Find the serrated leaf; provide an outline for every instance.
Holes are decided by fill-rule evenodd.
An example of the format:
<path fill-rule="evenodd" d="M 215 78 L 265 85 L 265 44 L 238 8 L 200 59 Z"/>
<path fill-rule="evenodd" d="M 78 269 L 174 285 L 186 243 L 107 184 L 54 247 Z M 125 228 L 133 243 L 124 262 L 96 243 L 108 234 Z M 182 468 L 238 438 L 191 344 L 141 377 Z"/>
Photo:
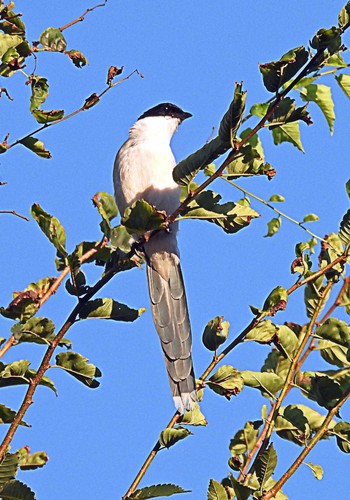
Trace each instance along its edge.
<path fill-rule="evenodd" d="M 205 418 L 205 417 L 201 411 L 198 403 L 193 403 L 193 407 L 192 411 L 185 411 L 185 413 L 180 417 L 179 422 L 179 423 L 187 425 L 198 426 L 206 426 L 208 423 Z"/>
<path fill-rule="evenodd" d="M 276 467 L 277 463 L 277 456 L 276 452 L 272 443 L 271 443 L 265 452 L 256 458 L 255 462 L 254 469 L 260 484 L 261 488 L 263 488 L 266 482 L 272 475 Z"/>
<path fill-rule="evenodd" d="M 224 365 L 219 368 L 215 374 L 211 376 L 209 380 L 205 382 L 209 387 L 211 389 L 218 394 L 225 396 L 228 400 L 233 395 L 235 396 L 239 394 L 243 388 L 243 380 L 241 375 L 239 371 L 231 366 L 227 365 Z"/>
<path fill-rule="evenodd" d="M 188 493 L 192 491 L 188 490 L 185 490 L 179 486 L 172 484 L 160 484 L 142 488 L 137 490 L 126 498 L 132 500 L 144 500 L 161 497 L 171 496 L 175 494 L 184 493 Z"/>
<path fill-rule="evenodd" d="M 10 454 L 12 453 L 6 453 L 3 459 L 0 464 L 0 492 L 5 484 L 9 481 L 15 478 L 18 468 L 18 456 L 16 453 Z"/>
<path fill-rule="evenodd" d="M 85 385 L 91 388 L 96 388 L 101 384 L 94 377 L 99 377 L 102 375 L 100 370 L 94 365 L 88 362 L 88 358 L 85 357 L 78 353 L 72 352 L 61 352 L 56 357 L 56 364 L 72 375 L 74 377 Z"/>
<path fill-rule="evenodd" d="M 277 126 L 272 129 L 273 140 L 275 145 L 278 145 L 284 142 L 288 142 L 299 149 L 302 152 L 304 152 L 303 146 L 301 142 L 300 135 L 299 121 L 293 121 L 295 122 L 286 123 L 280 126 Z"/>
<path fill-rule="evenodd" d="M 25 484 L 18 480 L 11 480 L 6 483 L 0 491 L 0 495 L 2 500 L 36 500 L 34 492 Z"/>
<path fill-rule="evenodd" d="M 136 320 L 139 316 L 145 312 L 145 308 L 135 309 L 129 308 L 127 305 L 120 303 L 110 298 L 105 298 L 103 299 L 96 299 L 88 301 L 82 308 L 79 313 L 79 317 L 82 319 L 91 319 L 95 318 L 106 319 L 111 319 L 117 321 L 124 321 L 128 322 Z"/>
<path fill-rule="evenodd" d="M 192 434 L 189 430 L 183 427 L 180 426 L 176 428 L 167 428 L 163 430 L 160 434 L 159 439 L 159 443 L 163 446 L 167 448 L 169 448 L 174 445 L 179 441 L 184 439 L 190 435 Z"/>
<path fill-rule="evenodd" d="M 50 159 L 52 156 L 49 150 L 46 149 L 42 141 L 34 137 L 27 137 L 18 142 L 24 146 L 29 149 L 33 152 L 40 157 L 44 159 Z"/>
<path fill-rule="evenodd" d="M 342 243 L 346 246 L 350 244 L 350 209 L 348 209 L 341 222 L 340 225 L 339 233 L 338 234 L 340 239 Z"/>
<path fill-rule="evenodd" d="M 193 179 L 197 173 L 211 163 L 221 155 L 227 152 L 231 147 L 230 142 L 225 142 L 218 136 L 206 144 L 201 148 L 177 164 L 173 171 L 173 178 L 176 183 L 183 186 L 187 186 Z"/>
<path fill-rule="evenodd" d="M 322 480 L 324 473 L 323 468 L 319 465 L 314 464 L 310 462 L 304 462 L 304 464 L 308 466 L 312 471 L 314 476 L 317 480 Z"/>
<path fill-rule="evenodd" d="M 336 436 L 337 446 L 338 444 L 339 449 L 345 453 L 350 453 L 350 423 L 342 421 L 336 424 L 333 429 L 332 429 Z"/>
<path fill-rule="evenodd" d="M 46 111 L 38 109 L 32 109 L 32 114 L 38 123 L 43 124 L 50 123 L 54 122 L 63 118 L 64 114 L 64 110 L 56 110 Z"/>
<path fill-rule="evenodd" d="M 282 223 L 282 219 L 279 217 L 277 218 L 272 218 L 267 224 L 268 230 L 265 236 L 263 237 L 271 237 L 278 232 L 280 228 Z"/>
<path fill-rule="evenodd" d="M 131 234 L 143 234 L 148 231 L 156 229 L 166 228 L 166 220 L 167 214 L 163 211 L 157 210 L 156 207 L 142 199 L 136 201 L 129 207 L 127 207 L 121 220 L 121 222 Z"/>
<path fill-rule="evenodd" d="M 40 36 L 40 42 L 46 50 L 57 52 L 64 52 L 66 48 L 67 43 L 61 31 L 57 28 L 48 27 Z"/>
<path fill-rule="evenodd" d="M 225 488 L 224 488 L 222 484 L 213 479 L 211 479 L 209 484 L 207 500 L 226 500 L 228 499 Z"/>
<path fill-rule="evenodd" d="M 202 340 L 203 343 L 206 348 L 211 351 L 216 351 L 220 345 L 222 345 L 227 339 L 229 328 L 230 325 L 228 321 L 222 321 L 224 316 L 218 316 L 209 321 L 206 326 L 203 333 Z"/>
<path fill-rule="evenodd" d="M 12 423 L 17 413 L 17 412 L 9 408 L 2 404 L 0 404 L 0 424 L 7 424 Z M 19 424 L 27 427 L 31 426 L 24 421 L 22 419 Z"/>
<path fill-rule="evenodd" d="M 230 473 L 230 481 L 235 495 L 237 499 L 238 500 L 248 500 L 254 492 L 257 489 L 245 485 L 237 481 L 234 476 Z"/>
<path fill-rule="evenodd" d="M 311 222 L 318 221 L 319 219 L 319 217 L 315 214 L 311 213 L 306 215 L 303 217 L 303 222 Z"/>
<path fill-rule="evenodd" d="M 333 132 L 333 128 L 335 119 L 334 106 L 330 87 L 322 84 L 311 84 L 300 90 L 300 95 L 303 100 L 309 102 L 314 102 L 318 105 L 325 117 L 327 121 L 331 135 Z"/>
<path fill-rule="evenodd" d="M 45 211 L 43 209 L 39 204 L 36 203 L 31 206 L 31 214 L 38 224 L 40 228 L 55 247 L 58 253 L 62 258 L 66 258 L 68 254 L 65 247 L 66 245 L 66 236 L 65 231 L 62 225 L 58 219 Z"/>

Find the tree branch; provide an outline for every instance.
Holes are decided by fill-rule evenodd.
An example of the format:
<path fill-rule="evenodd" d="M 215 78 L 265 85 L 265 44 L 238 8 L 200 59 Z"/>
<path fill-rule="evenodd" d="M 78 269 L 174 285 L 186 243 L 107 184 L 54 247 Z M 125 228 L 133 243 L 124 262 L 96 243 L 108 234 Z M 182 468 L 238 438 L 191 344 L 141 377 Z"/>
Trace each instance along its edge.
<path fill-rule="evenodd" d="M 93 11 L 98 8 L 103 7 L 107 4 L 108 0 L 104 0 L 104 2 L 93 7 L 86 9 L 86 11 L 80 16 L 76 19 L 59 28 L 58 28 L 61 32 L 76 24 L 76 23 L 84 21 L 85 18 L 87 14 Z"/>
<path fill-rule="evenodd" d="M 31 220 L 27 217 L 20 214 L 13 210 L 0 210 L 0 214 L 10 214 L 18 217 L 27 221 Z"/>

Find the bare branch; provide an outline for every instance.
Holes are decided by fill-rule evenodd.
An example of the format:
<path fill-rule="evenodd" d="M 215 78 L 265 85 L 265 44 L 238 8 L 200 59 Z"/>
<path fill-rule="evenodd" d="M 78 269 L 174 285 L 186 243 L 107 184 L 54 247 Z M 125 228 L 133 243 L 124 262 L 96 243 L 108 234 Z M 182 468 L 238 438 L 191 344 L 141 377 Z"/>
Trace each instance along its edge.
<path fill-rule="evenodd" d="M 108 0 L 105 0 L 104 2 L 93 7 L 86 9 L 86 11 L 80 16 L 76 19 L 59 28 L 58 28 L 61 32 L 76 24 L 76 23 L 84 21 L 85 18 L 87 14 L 93 11 L 98 8 L 103 7 L 107 4 Z"/>

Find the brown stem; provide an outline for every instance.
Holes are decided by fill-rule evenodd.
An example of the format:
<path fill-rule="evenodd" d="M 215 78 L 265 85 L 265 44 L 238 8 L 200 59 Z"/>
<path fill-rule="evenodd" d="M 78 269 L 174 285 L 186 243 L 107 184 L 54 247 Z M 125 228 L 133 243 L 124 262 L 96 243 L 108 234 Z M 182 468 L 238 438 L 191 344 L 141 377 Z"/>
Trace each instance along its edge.
<path fill-rule="evenodd" d="M 1 97 L 3 92 L 6 95 L 9 100 L 13 101 L 14 99 L 11 97 L 6 88 L 2 87 L 0 89 L 0 99 Z"/>
<path fill-rule="evenodd" d="M 118 269 L 114 268 L 106 272 L 104 276 L 94 285 L 84 297 L 80 298 L 79 303 L 76 305 L 59 331 L 48 347 L 35 376 L 31 379 L 23 401 L 0 446 L 0 461 L 2 461 L 7 450 L 21 421 L 26 413 L 28 409 L 33 402 L 33 396 L 45 373 L 50 367 L 50 361 L 53 354 L 59 343 L 70 328 L 75 322 L 83 306 L 116 274 L 117 270 Z"/>
<path fill-rule="evenodd" d="M 61 32 L 70 27 L 76 24 L 76 23 L 84 21 L 85 18 L 87 14 L 93 11 L 98 8 L 103 7 L 105 6 L 108 1 L 109 0 L 105 0 L 104 2 L 93 7 L 86 9 L 86 11 L 80 16 L 76 19 L 59 28 L 58 28 Z"/>
<path fill-rule="evenodd" d="M 350 388 L 340 400 L 335 407 L 330 410 L 324 420 L 322 425 L 315 435 L 300 454 L 290 467 L 270 490 L 263 494 L 262 500 L 268 500 L 274 498 L 279 490 L 281 489 L 286 482 L 296 471 L 316 444 L 320 441 L 327 432 L 334 416 L 337 415 L 342 405 L 346 402 L 350 395 Z"/>
<path fill-rule="evenodd" d="M 70 267 L 66 266 L 65 268 L 49 289 L 37 303 L 37 310 L 55 293 L 63 281 L 70 271 Z M 104 239 L 96 247 L 91 249 L 81 256 L 79 260 L 80 264 L 82 264 L 88 260 L 102 248 L 107 245 L 108 241 Z M 0 360 L 14 344 L 15 345 L 16 341 L 15 337 L 12 335 L 0 350 Z"/>
<path fill-rule="evenodd" d="M 336 308 L 340 306 L 342 297 L 347 287 L 350 282 L 350 276 L 345 278 L 342 286 L 334 302 L 327 312 L 325 314 L 320 323 L 322 323 L 322 324 L 329 318 Z"/>
<path fill-rule="evenodd" d="M 43 130 L 63 122 L 69 119 L 83 111 L 90 109 L 85 102 L 83 106 L 60 119 L 53 122 L 47 123 L 38 128 L 19 139 L 18 139 L 8 146 L 7 149 L 9 149 L 19 144 L 24 140 Z M 103 90 L 100 94 L 96 94 L 96 104 L 101 97 L 105 94 L 112 88 L 124 82 L 129 79 L 132 75 L 137 74 L 143 78 L 143 75 L 135 68 L 130 74 L 114 83 L 109 84 L 106 89 Z"/>
<path fill-rule="evenodd" d="M 29 218 L 20 214 L 13 210 L 0 210 L 0 214 L 10 214 L 18 217 L 24 220 L 29 221 Z"/>

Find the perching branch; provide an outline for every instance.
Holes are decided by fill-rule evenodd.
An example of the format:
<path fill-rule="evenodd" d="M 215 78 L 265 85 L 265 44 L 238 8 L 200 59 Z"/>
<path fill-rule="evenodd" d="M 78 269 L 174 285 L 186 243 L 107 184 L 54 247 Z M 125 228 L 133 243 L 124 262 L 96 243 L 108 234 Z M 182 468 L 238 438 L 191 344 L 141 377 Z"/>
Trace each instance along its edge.
<path fill-rule="evenodd" d="M 31 220 L 27 217 L 20 214 L 13 210 L 0 210 L 0 214 L 10 214 L 18 217 L 27 221 Z"/>

